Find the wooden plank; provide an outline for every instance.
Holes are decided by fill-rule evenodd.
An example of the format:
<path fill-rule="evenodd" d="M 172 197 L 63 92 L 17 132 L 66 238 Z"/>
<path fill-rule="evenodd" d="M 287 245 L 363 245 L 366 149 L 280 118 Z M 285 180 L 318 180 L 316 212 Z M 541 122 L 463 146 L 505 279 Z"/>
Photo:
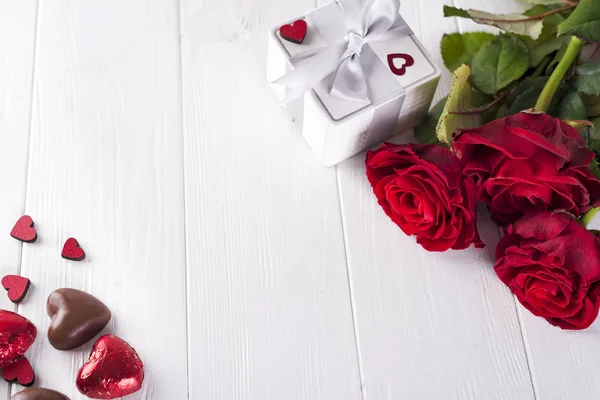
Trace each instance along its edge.
<path fill-rule="evenodd" d="M 31 113 L 31 94 L 34 57 L 36 16 L 37 0 L 27 0 L 16 2 L 9 0 L 0 0 L 0 187 L 2 191 L 0 198 L 0 278 L 8 274 L 20 274 L 22 243 L 10 237 L 9 233 L 17 220 L 25 211 L 25 196 Z M 17 308 L 8 298 L 4 291 L 0 289 L 0 308 L 13 311 Z M 0 400 L 8 397 L 9 391 L 8 384 L 0 379 Z"/>
<path fill-rule="evenodd" d="M 384 214 L 378 205 L 365 176 L 364 153 L 338 166 L 342 208 L 347 247 L 350 278 L 365 400 L 414 398 L 441 399 L 534 399 L 523 343 L 512 297 L 495 275 L 491 267 L 495 244 L 499 238 L 498 230 L 489 222 L 486 212 L 480 214 L 480 232 L 488 245 L 487 249 L 439 254 L 426 252 L 411 238 L 406 237 Z M 415 2 L 403 2 L 401 12 L 438 64 L 442 65 L 439 44 L 442 33 L 457 31 L 455 20 L 443 18 L 442 4 L 435 0 Z M 446 71 L 437 98 L 448 92 L 450 80 Z M 399 140 L 413 140 L 409 132 Z"/>
<path fill-rule="evenodd" d="M 127 399 L 183 399 L 187 398 L 185 280 L 182 149 L 178 1 L 120 0 L 84 1 L 57 0 L 50 2 L 40 2 L 30 161 L 26 208 L 36 219 L 40 240 L 34 245 L 24 247 L 22 271 L 33 280 L 34 287 L 20 311 L 38 325 L 40 337 L 34 345 L 30 359 L 37 374 L 37 384 L 57 389 L 74 399 L 83 399 L 76 389 L 74 380 L 78 369 L 88 357 L 92 342 L 73 351 L 63 352 L 53 349 L 45 337 L 49 321 L 45 309 L 46 298 L 53 290 L 63 287 L 82 289 L 100 298 L 112 310 L 113 318 L 105 332 L 113 332 L 135 347 L 145 363 L 146 380 L 143 389 Z M 60 254 L 63 243 L 70 236 L 76 237 L 89 256 L 81 263 L 62 260 Z"/>
<path fill-rule="evenodd" d="M 320 166 L 300 136 L 292 133 L 291 123 L 267 85 L 265 75 L 267 31 L 274 26 L 300 15 L 314 6 L 310 0 L 254 1 L 231 0 L 226 2 L 183 0 L 182 4 L 184 141 L 185 154 L 189 319 L 190 398 L 231 400 L 328 399 L 356 400 L 361 398 L 335 171 Z"/>
<path fill-rule="evenodd" d="M 528 354 L 532 377 L 537 399 L 591 400 L 600 398 L 600 384 L 594 372 L 600 368 L 600 355 L 595 351 L 600 345 L 600 321 L 595 322 L 588 330 L 581 332 L 564 331 L 550 325 L 544 320 L 534 316 L 517 302 L 517 308 L 523 329 L 524 338 Z M 487 1 L 484 5 L 478 0 L 457 0 L 457 6 L 481 9 L 492 12 L 514 12 L 524 10 L 527 6 L 514 2 L 497 2 Z M 470 30 L 480 29 L 477 25 L 469 21 L 464 21 L 464 28 Z M 600 225 L 596 220 L 596 227 Z"/>

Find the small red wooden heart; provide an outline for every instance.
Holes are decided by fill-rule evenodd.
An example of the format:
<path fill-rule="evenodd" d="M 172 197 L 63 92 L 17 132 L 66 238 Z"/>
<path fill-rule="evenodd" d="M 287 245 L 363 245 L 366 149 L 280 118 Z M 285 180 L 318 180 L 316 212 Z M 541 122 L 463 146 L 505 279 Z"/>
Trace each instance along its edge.
<path fill-rule="evenodd" d="M 298 20 L 290 24 L 283 25 L 280 29 L 280 34 L 282 38 L 288 41 L 298 44 L 302 44 L 306 36 L 308 27 L 306 20 Z"/>
<path fill-rule="evenodd" d="M 8 291 L 8 296 L 10 300 L 14 303 L 18 303 L 22 301 L 26 295 L 30 286 L 30 280 L 26 278 L 20 276 L 14 275 L 7 275 L 2 278 L 1 283 L 4 288 Z"/>
<path fill-rule="evenodd" d="M 9 365 L 2 370 L 2 376 L 6 381 L 11 382 L 18 381 L 18 383 L 24 386 L 30 386 L 34 384 L 35 378 L 35 374 L 27 358 L 24 357 Z"/>
<path fill-rule="evenodd" d="M 396 53 L 394 54 L 389 54 L 387 58 L 389 66 L 391 70 L 395 75 L 402 76 L 406 73 L 406 69 L 414 65 L 415 61 L 411 55 L 402 53 Z M 396 67 L 394 60 L 401 59 L 405 60 L 405 61 L 401 68 Z"/>
<path fill-rule="evenodd" d="M 61 254 L 64 259 L 75 261 L 80 261 L 84 259 L 86 255 L 84 251 L 80 246 L 78 242 L 75 238 L 69 238 L 65 243 Z"/>
<path fill-rule="evenodd" d="M 16 239 L 29 243 L 34 243 L 37 239 L 37 233 L 34 227 L 34 223 L 31 217 L 27 215 L 24 215 L 17 221 L 11 232 L 11 236 Z"/>

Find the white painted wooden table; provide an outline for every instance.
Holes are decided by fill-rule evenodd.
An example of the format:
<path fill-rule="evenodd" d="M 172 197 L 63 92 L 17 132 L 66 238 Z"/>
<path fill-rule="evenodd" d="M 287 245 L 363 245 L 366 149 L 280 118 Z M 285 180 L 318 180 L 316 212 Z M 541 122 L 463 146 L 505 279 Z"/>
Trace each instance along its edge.
<path fill-rule="evenodd" d="M 146 384 L 132 399 L 175 400 L 277 400 L 530 399 L 591 400 L 600 399 L 600 323 L 581 333 L 561 331 L 525 312 L 495 276 L 491 264 L 498 233 L 482 214 L 482 233 L 489 245 L 485 250 L 429 254 L 392 224 L 379 208 L 364 175 L 363 154 L 328 170 L 318 165 L 264 82 L 267 30 L 318 5 L 311 0 L 0 0 L 0 274 L 20 273 L 34 281 L 32 291 L 16 310 L 39 326 L 38 339 L 28 354 L 37 374 L 37 384 L 60 390 L 74 399 L 83 399 L 74 386 L 75 373 L 88 355 L 92 343 L 72 352 L 55 351 L 46 340 L 45 299 L 55 288 L 72 287 L 92 292 L 112 309 L 114 317 L 107 329 L 130 342 L 142 356 L 146 367 Z M 469 21 L 442 18 L 443 0 L 403 0 L 402 13 L 440 65 L 439 44 L 442 33 L 480 29 Z M 40 238 L 36 244 L 22 244 L 8 236 L 13 223 L 25 212 L 34 217 Z M 446 0 L 456 6 L 509 12 L 523 7 L 512 0 Z M 68 236 L 78 237 L 89 256 L 82 264 L 60 259 L 61 245 Z M 443 74 L 438 99 L 449 89 L 449 74 Z M 1 400 L 20 388 L 2 383 Z M 0 294 L 0 308 L 15 309 L 6 296 Z"/>

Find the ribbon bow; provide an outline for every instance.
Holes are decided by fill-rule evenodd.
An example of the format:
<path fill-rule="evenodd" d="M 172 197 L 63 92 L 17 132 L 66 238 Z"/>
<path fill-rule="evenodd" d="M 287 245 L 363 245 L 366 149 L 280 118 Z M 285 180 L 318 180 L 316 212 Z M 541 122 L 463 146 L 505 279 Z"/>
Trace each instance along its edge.
<path fill-rule="evenodd" d="M 291 57 L 290 61 L 294 69 L 273 83 L 285 85 L 288 89 L 284 103 L 294 100 L 313 88 L 320 82 L 326 80 L 328 92 L 331 96 L 345 101 L 370 102 L 376 106 L 383 103 L 392 96 L 405 92 L 395 77 L 377 56 L 370 44 L 374 42 L 395 39 L 407 36 L 413 32 L 399 15 L 399 0 L 336 0 L 343 18 L 331 19 L 330 13 L 313 12 L 306 16 L 309 26 L 326 42 L 325 46 L 314 48 Z"/>

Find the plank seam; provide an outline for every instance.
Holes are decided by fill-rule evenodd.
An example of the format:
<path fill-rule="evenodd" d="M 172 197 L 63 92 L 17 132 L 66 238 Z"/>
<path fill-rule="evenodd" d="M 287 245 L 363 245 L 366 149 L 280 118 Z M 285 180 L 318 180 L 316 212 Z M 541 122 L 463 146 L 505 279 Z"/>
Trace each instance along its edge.
<path fill-rule="evenodd" d="M 540 399 L 538 388 L 535 381 L 534 376 L 532 369 L 532 363 L 529 346 L 528 347 L 529 342 L 527 339 L 527 335 L 526 331 L 524 327 L 525 325 L 523 319 L 522 313 L 519 307 L 517 301 L 516 296 L 512 295 L 513 299 L 521 336 L 524 350 L 526 363 L 529 373 L 531 385 L 532 385 L 534 400 Z"/>
<path fill-rule="evenodd" d="M 182 11 L 181 0 L 177 0 L 178 25 L 179 59 L 179 81 L 180 103 L 180 111 L 181 135 L 182 139 L 181 144 L 181 157 L 182 183 L 183 193 L 182 192 L 183 219 L 184 281 L 185 308 L 186 358 L 186 399 L 190 400 L 190 384 L 191 380 L 190 361 L 190 345 L 189 302 L 190 304 L 188 285 L 188 258 L 187 243 L 188 239 L 187 232 L 187 195 L 186 184 L 185 139 L 185 135 L 183 134 L 184 112 L 183 80 L 182 33 Z"/>
<path fill-rule="evenodd" d="M 356 352 L 358 367 L 359 381 L 361 397 L 362 400 L 366 400 L 367 398 L 364 390 L 365 388 L 363 384 L 363 366 L 358 341 L 358 333 L 355 309 L 355 305 L 351 281 L 350 265 L 347 246 L 348 241 L 346 235 L 346 226 L 343 209 L 343 201 L 341 192 L 340 177 L 340 172 L 338 167 L 336 165 L 336 188 L 338 193 L 340 216 L 343 234 L 344 251 L 344 255 L 346 266 L 348 289 L 349 293 L 354 337 Z"/>
<path fill-rule="evenodd" d="M 28 137 L 28 147 L 26 163 L 25 184 L 25 192 L 23 195 L 23 214 L 26 214 L 27 204 L 28 182 L 29 178 L 31 153 L 31 143 L 33 120 L 34 84 L 37 59 L 37 46 L 39 30 L 39 18 L 38 20 L 40 4 L 38 0 L 36 3 L 35 30 L 33 52 L 33 64 L 31 76 L 30 91 L 30 107 L 29 111 L 30 117 L 30 123 L 28 129 L 29 134 Z M 23 250 L 24 246 L 22 242 L 21 244 L 19 264 L 17 268 L 17 274 L 20 275 L 22 271 Z M 15 310 L 18 312 L 19 304 L 15 304 Z"/>
<path fill-rule="evenodd" d="M 28 129 L 27 152 L 24 190 L 23 197 L 23 204 L 22 213 L 25 214 L 27 207 L 27 202 L 28 184 L 30 168 L 31 141 L 33 121 L 33 111 L 35 75 L 37 60 L 37 49 L 39 30 L 39 16 L 40 2 L 37 0 L 35 6 L 35 30 L 33 48 L 33 54 L 30 87 L 29 128 Z M 20 243 L 20 250 L 19 261 L 17 267 L 17 275 L 21 276 L 23 258 L 24 244 Z M 9 381 L 7 398 L 11 397 L 12 390 L 15 384 Z M 14 312 L 19 314 L 20 302 L 14 305 Z"/>
<path fill-rule="evenodd" d="M 526 333 L 524 329 L 524 324 L 522 320 L 522 316 L 520 311 L 518 307 L 517 301 L 515 296 L 511 294 L 515 307 L 515 313 L 516 313 L 520 336 L 522 341 L 527 369 L 529 373 L 529 378 L 533 392 L 533 396 L 534 400 L 537 400 L 539 397 L 538 393 L 538 389 L 533 376 L 531 356 L 528 346 L 528 342 L 526 338 Z M 464 33 L 464 28 L 461 21 L 455 19 L 454 23 L 457 29 L 460 33 Z M 501 238 L 503 233 L 501 228 L 498 228 L 499 236 Z M 457 8 L 456 0 L 452 0 L 452 5 Z"/>
<path fill-rule="evenodd" d="M 528 344 L 527 336 L 524 327 L 524 322 L 522 319 L 522 314 L 518 306 L 517 300 L 515 296 L 511 294 L 513 301 L 515 305 L 515 313 L 516 313 L 520 336 L 522 341 L 527 369 L 529 373 L 529 378 L 533 392 L 533 396 L 534 400 L 539 399 L 539 394 L 532 369 L 532 363 L 530 351 Z M 461 20 L 455 19 L 454 23 L 457 29 L 460 33 L 464 33 L 464 28 Z M 498 228 L 499 236 L 501 238 L 503 233 L 501 228 Z M 452 5 L 457 8 L 456 0 L 452 0 Z"/>

